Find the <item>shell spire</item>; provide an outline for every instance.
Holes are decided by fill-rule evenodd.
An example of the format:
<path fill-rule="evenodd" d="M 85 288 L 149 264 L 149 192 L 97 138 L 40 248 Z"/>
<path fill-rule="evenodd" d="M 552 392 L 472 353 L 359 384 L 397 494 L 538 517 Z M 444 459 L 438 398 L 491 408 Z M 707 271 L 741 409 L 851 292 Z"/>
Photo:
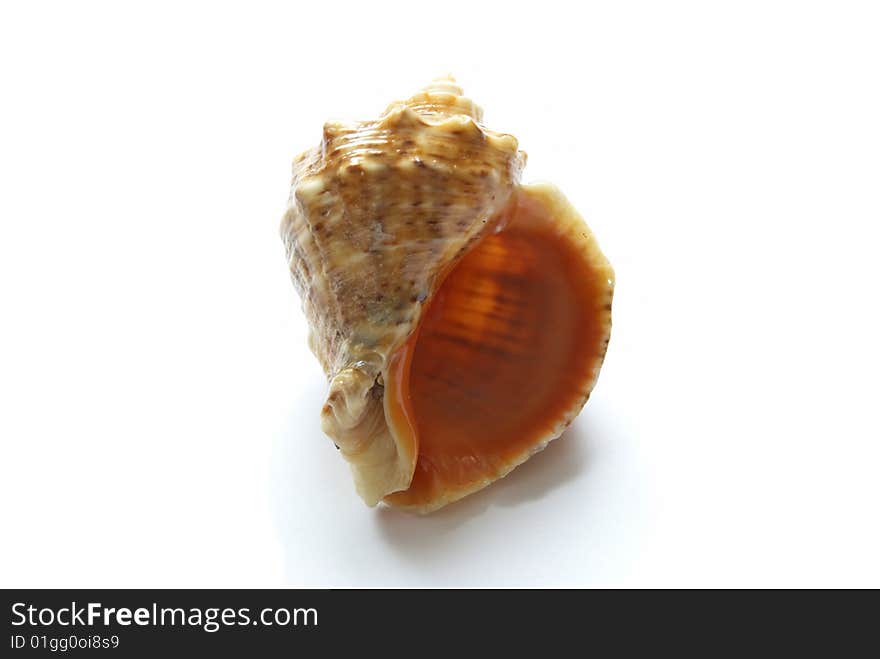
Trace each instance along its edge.
<path fill-rule="evenodd" d="M 441 123 L 446 118 L 457 117 L 459 121 L 463 122 L 465 117 L 469 117 L 476 123 L 482 122 L 483 113 L 482 108 L 469 98 L 465 97 L 462 89 L 456 82 L 452 76 L 444 76 L 436 79 L 417 93 L 405 101 L 393 102 L 386 111 L 387 115 L 399 110 L 406 110 L 421 116 L 425 120 L 434 123 Z"/>

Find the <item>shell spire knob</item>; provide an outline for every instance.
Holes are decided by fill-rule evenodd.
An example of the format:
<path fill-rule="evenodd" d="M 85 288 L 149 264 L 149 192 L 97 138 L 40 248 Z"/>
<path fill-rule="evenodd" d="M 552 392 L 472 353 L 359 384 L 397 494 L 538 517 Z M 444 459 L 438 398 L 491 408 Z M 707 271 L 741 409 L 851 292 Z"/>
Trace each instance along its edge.
<path fill-rule="evenodd" d="M 452 75 L 448 74 L 436 78 L 423 88 L 424 93 L 435 94 L 445 93 L 457 96 L 463 96 L 463 91 Z"/>
<path fill-rule="evenodd" d="M 462 89 L 452 76 L 444 76 L 435 79 L 421 90 L 408 99 L 392 103 L 386 111 L 386 115 L 392 114 L 403 111 L 417 115 L 429 123 L 434 124 L 441 123 L 450 118 L 459 118 L 468 117 L 476 123 L 481 123 L 483 118 L 482 108 L 464 95 Z"/>

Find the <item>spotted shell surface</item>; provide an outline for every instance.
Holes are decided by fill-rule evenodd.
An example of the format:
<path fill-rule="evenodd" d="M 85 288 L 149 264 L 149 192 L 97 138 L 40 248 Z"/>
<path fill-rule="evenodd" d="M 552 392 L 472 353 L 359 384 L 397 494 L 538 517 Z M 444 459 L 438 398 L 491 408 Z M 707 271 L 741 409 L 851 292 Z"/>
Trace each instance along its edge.
<path fill-rule="evenodd" d="M 419 322 L 425 301 L 431 295 L 441 274 L 499 221 L 498 217 L 517 185 L 526 159 L 514 137 L 487 129 L 482 123 L 482 111 L 450 80 L 440 80 L 405 101 L 392 103 L 377 120 L 352 123 L 326 123 L 320 145 L 295 158 L 291 196 L 281 229 L 292 278 L 310 326 L 310 346 L 331 382 L 322 414 L 322 427 L 351 465 L 357 490 L 370 506 L 389 494 L 407 488 L 417 461 L 414 449 L 402 442 L 389 424 L 383 402 L 383 374 L 394 351 L 401 346 Z"/>

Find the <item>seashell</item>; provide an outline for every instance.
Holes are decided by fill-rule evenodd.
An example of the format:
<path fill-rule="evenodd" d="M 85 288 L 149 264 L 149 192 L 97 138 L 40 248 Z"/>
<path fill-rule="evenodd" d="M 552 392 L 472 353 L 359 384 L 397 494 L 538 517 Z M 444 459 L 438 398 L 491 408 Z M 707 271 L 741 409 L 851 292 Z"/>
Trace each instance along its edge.
<path fill-rule="evenodd" d="M 370 507 L 381 502 L 424 513 L 434 510 L 498 480 L 559 436 L 583 407 L 595 383 L 609 342 L 614 273 L 583 220 L 558 190 L 550 185 L 521 185 L 519 179 L 526 159 L 515 138 L 484 127 L 481 111 L 450 78 L 438 80 L 405 101 L 393 103 L 376 121 L 325 124 L 321 144 L 294 159 L 291 198 L 281 228 L 292 277 L 310 327 L 309 345 L 329 378 L 329 392 L 321 413 L 322 428 L 350 464 L 358 493 Z"/>

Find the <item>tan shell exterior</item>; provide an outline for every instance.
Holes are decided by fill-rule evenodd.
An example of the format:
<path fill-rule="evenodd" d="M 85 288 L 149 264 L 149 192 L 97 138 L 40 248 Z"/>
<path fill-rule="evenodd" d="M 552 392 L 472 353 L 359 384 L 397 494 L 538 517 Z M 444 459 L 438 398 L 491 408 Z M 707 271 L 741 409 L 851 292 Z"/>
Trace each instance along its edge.
<path fill-rule="evenodd" d="M 292 276 L 311 329 L 310 345 L 331 382 L 321 425 L 350 463 L 358 493 L 371 506 L 388 494 L 408 488 L 417 457 L 397 440 L 385 417 L 382 375 L 390 357 L 418 324 L 423 303 L 434 289 L 439 274 L 492 226 L 497 212 L 504 207 L 518 183 L 525 158 L 513 136 L 492 132 L 481 125 L 481 110 L 450 80 L 439 81 L 407 100 L 392 104 L 378 120 L 351 124 L 327 123 L 320 146 L 301 154 L 294 162 L 291 199 L 281 227 Z"/>

